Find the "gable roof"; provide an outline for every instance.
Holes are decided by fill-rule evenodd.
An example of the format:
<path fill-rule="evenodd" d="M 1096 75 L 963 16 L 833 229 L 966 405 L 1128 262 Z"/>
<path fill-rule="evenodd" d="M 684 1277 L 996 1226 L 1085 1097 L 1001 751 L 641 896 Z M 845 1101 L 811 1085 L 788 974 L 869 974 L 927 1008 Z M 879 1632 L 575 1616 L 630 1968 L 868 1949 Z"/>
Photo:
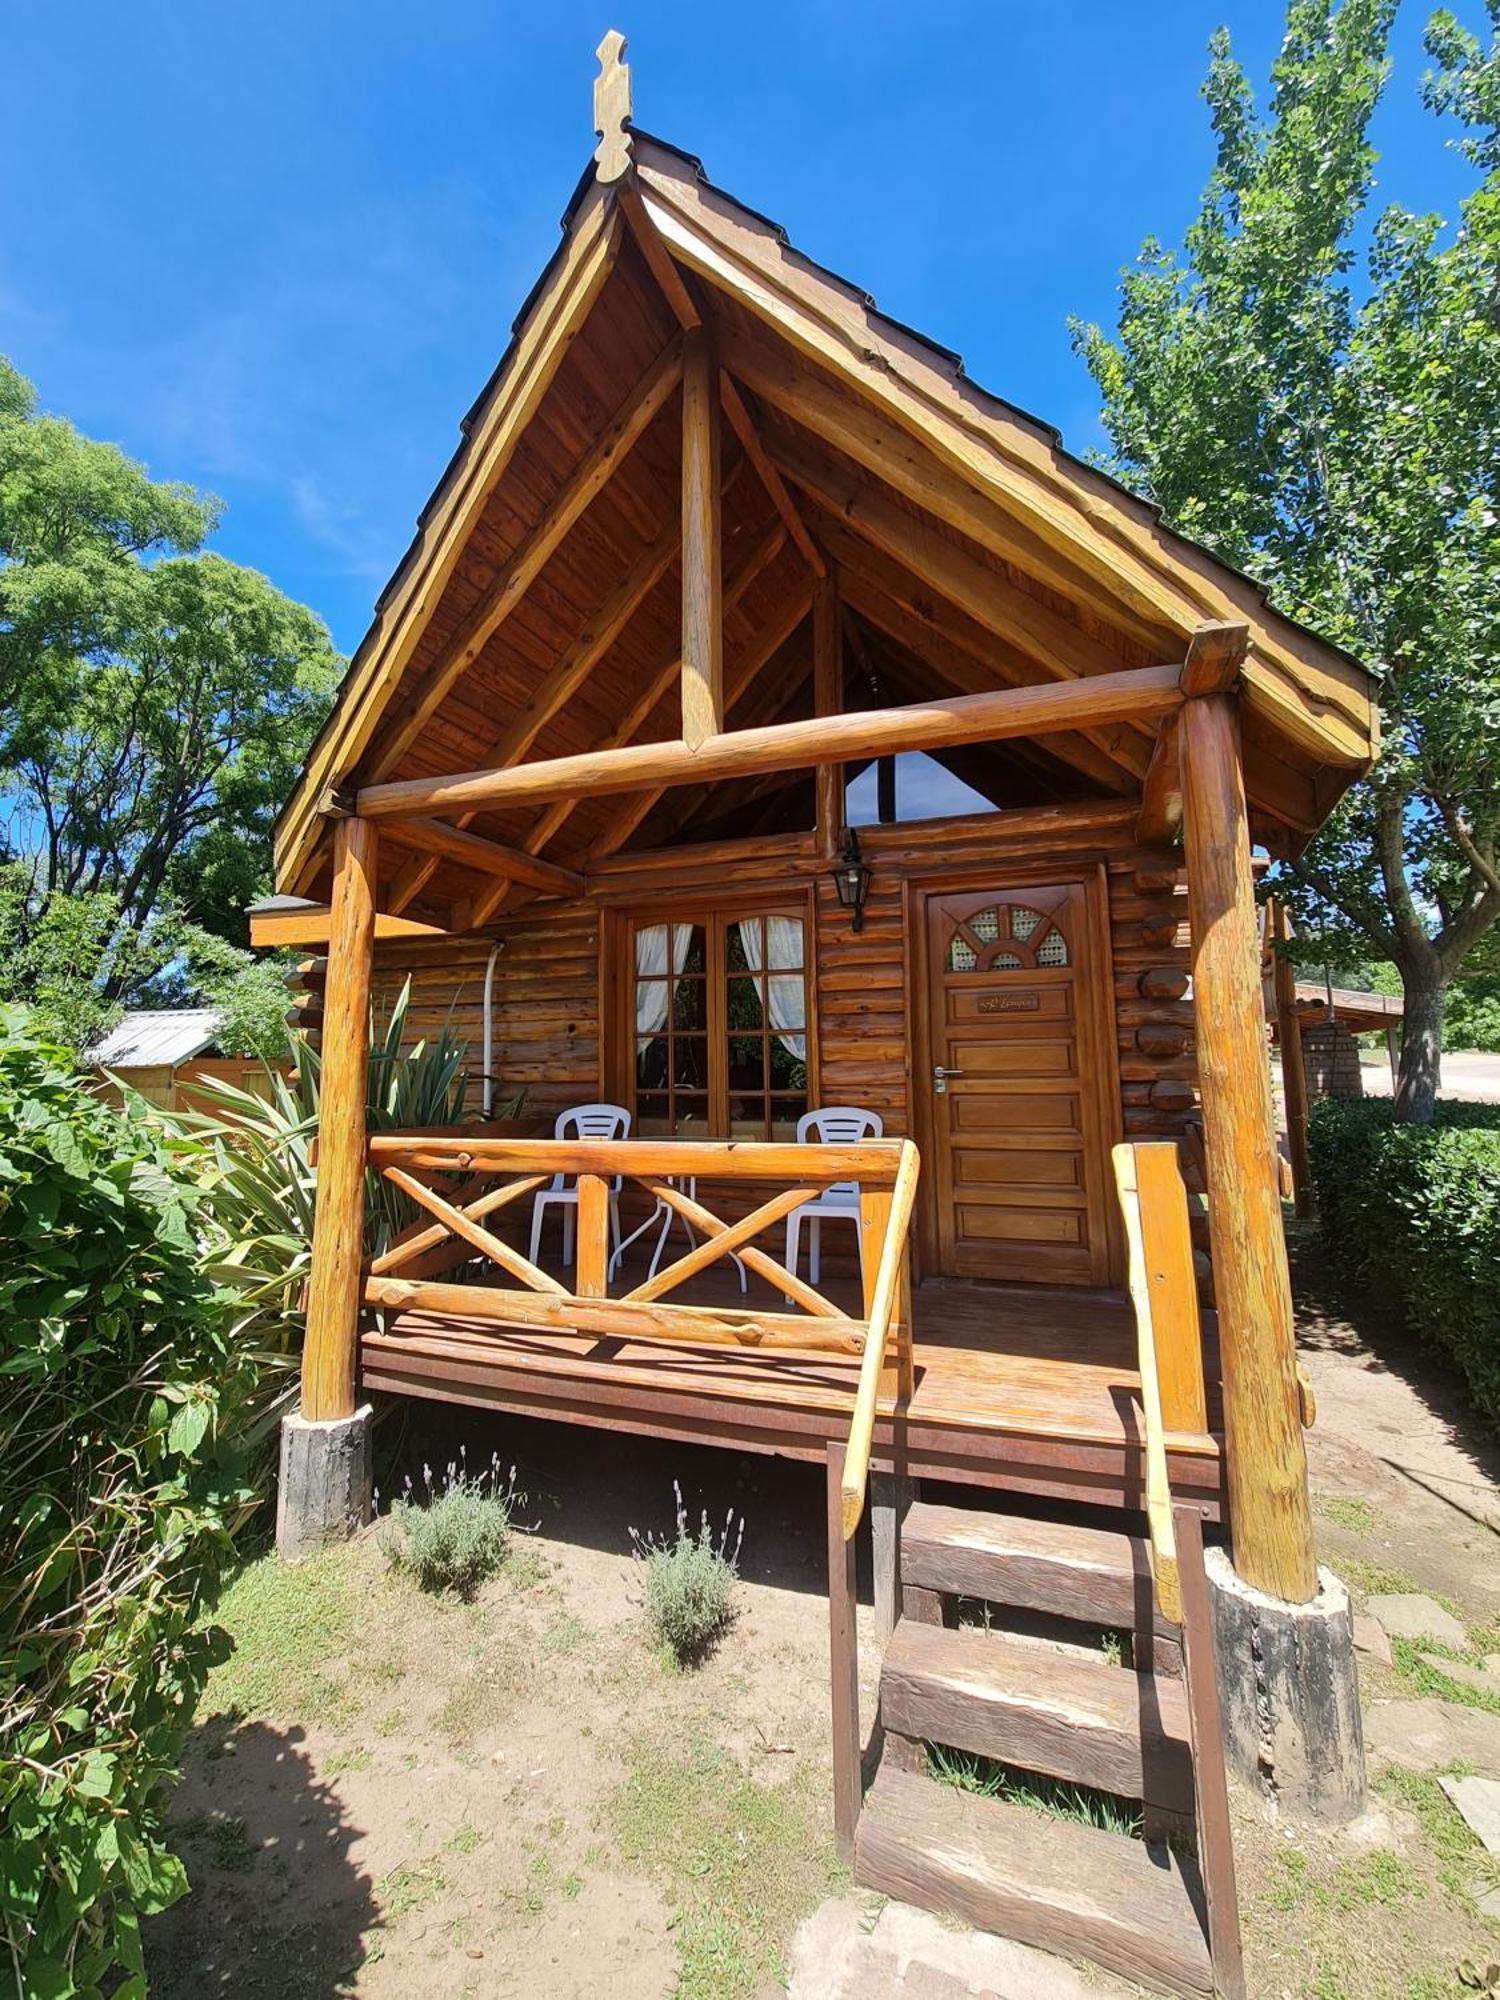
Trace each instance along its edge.
<path fill-rule="evenodd" d="M 664 306 L 656 361 L 634 367 L 635 390 L 614 403 L 598 394 L 599 350 L 627 265 L 711 304 L 719 360 L 761 410 L 774 474 L 793 486 L 819 540 L 850 578 L 853 608 L 879 633 L 888 675 L 947 646 L 959 672 L 1008 648 L 1034 678 L 1177 658 L 1202 619 L 1242 619 L 1250 629 L 1243 707 L 1253 803 L 1304 837 L 1375 753 L 1372 679 L 1356 661 L 1275 609 L 1263 589 L 1162 524 L 1159 511 L 1064 449 L 1055 431 L 969 381 L 960 357 L 882 314 L 869 296 L 795 251 L 782 228 L 712 186 L 697 159 L 636 129 L 626 179 L 607 187 L 590 168 L 564 214 L 562 243 L 517 318 L 507 353 L 463 423 L 461 441 L 376 612 L 277 830 L 277 887 L 302 893 L 317 880 L 320 805 L 331 786 L 389 776 L 432 729 L 436 771 L 475 761 L 443 754 L 437 728 L 460 676 L 478 677 L 496 656 L 474 607 L 501 601 L 501 616 L 546 575 L 626 452 L 637 452 L 675 386 Z M 561 381 L 591 374 L 596 403 L 615 412 L 612 424 L 577 426 L 571 479 L 551 468 L 529 522 L 514 495 L 534 435 L 569 428 L 556 409 Z M 571 659 L 580 700 L 611 614 L 649 621 L 652 589 L 669 577 L 676 552 L 666 520 L 634 572 L 644 590 L 569 607 L 584 616 Z M 489 675 L 493 712 L 523 713 L 555 662 L 558 638 L 539 630 L 534 658 Z M 1077 769 L 1138 781 L 1151 745 L 1076 747 Z M 746 619 L 773 625 L 772 596 L 786 609 L 798 552 L 777 547 L 768 559 L 777 588 L 761 599 L 751 578 Z M 542 731 L 505 730 L 495 762 L 523 758 Z M 547 506 L 569 508 L 561 537 L 542 534 Z M 756 524 L 752 509 L 740 521 L 743 548 Z M 913 567 L 928 594 L 913 598 Z"/>

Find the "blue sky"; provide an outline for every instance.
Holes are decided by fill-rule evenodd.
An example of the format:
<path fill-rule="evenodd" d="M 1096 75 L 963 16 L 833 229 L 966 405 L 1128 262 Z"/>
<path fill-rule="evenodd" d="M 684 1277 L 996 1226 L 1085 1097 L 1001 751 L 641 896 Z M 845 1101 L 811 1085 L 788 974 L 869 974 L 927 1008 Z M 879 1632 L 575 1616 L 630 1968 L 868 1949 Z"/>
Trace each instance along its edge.
<path fill-rule="evenodd" d="M 81 0 L 13 11 L 7 26 L 6 197 L 0 231 L 0 347 L 38 386 L 44 405 L 226 502 L 216 546 L 317 608 L 350 650 L 455 440 L 457 423 L 503 348 L 512 316 L 556 243 L 559 214 L 590 152 L 593 49 L 606 25 L 628 34 L 638 122 L 702 157 L 715 181 L 785 224 L 797 245 L 874 293 L 884 308 L 963 352 L 976 379 L 1059 426 L 1076 449 L 1096 439 L 1092 387 L 1066 342 L 1068 313 L 1111 320 L 1117 272 L 1148 232 L 1175 239 L 1190 216 L 1211 157 L 1200 84 L 1208 33 L 1222 19 L 1258 82 L 1280 38 L 1277 0 L 1078 0 L 925 6 L 819 0 L 747 8 L 495 0 L 258 0 L 250 7 Z M 1397 27 L 1396 73 L 1378 122 L 1382 197 L 1450 213 L 1464 176 L 1416 96 L 1425 8 L 1406 5 Z"/>

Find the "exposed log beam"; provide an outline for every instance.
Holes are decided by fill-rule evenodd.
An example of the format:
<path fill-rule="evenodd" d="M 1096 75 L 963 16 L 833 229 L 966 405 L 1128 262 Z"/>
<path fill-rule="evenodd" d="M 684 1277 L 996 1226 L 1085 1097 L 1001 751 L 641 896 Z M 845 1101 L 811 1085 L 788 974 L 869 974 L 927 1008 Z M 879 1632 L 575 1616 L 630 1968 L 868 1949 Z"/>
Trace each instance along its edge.
<path fill-rule="evenodd" d="M 632 236 L 667 303 L 683 329 L 690 332 L 702 324 L 701 315 L 678 267 L 649 216 L 638 188 L 627 178 L 616 186 L 615 198 Z"/>
<path fill-rule="evenodd" d="M 724 726 L 720 460 L 720 405 L 717 390 L 717 369 L 706 333 L 701 328 L 684 336 L 682 424 L 682 739 L 692 748 L 721 733 Z"/>
<path fill-rule="evenodd" d="M 841 451 L 920 508 L 967 536 L 989 553 L 1018 566 L 1045 583 L 1082 601 L 1097 602 L 1100 587 L 1086 572 L 917 439 L 867 401 L 844 390 L 827 373 L 804 360 L 787 343 L 758 341 L 740 325 L 726 321 L 721 332 L 720 359 L 758 398 Z M 1116 595 L 1111 614 L 1135 638 L 1168 656 L 1181 647 L 1181 635 L 1166 618 L 1121 603 Z"/>
<path fill-rule="evenodd" d="M 1231 691 L 1239 679 L 1248 653 L 1249 629 L 1247 623 L 1231 621 L 1203 621 L 1193 630 L 1182 672 L 1182 688 L 1185 696 L 1196 697 Z"/>
<path fill-rule="evenodd" d="M 1043 683 L 1052 678 L 1045 669 L 923 588 L 919 579 L 880 555 L 854 535 L 820 520 L 828 545 L 839 565 L 844 597 L 868 623 L 931 664 L 935 671 L 967 693 L 997 684 L 1020 685 Z M 1133 789 L 1150 760 L 1146 739 L 1126 724 L 1058 739 L 1051 748 L 1093 781 L 1120 793 Z"/>
<path fill-rule="evenodd" d="M 775 619 L 758 630 L 752 645 L 731 670 L 725 697 L 731 713 L 756 675 L 783 646 L 806 616 L 811 602 L 807 593 L 800 593 L 785 600 Z M 628 799 L 589 849 L 589 862 L 616 851 L 631 835 L 669 787 L 664 781 L 640 792 L 638 796 Z"/>
<path fill-rule="evenodd" d="M 766 449 L 792 483 L 845 522 L 850 529 L 894 561 L 910 566 L 918 558 L 924 583 L 998 637 L 1019 648 L 1057 678 L 1116 671 L 1122 666 L 1119 651 L 1099 640 L 1021 588 L 1009 584 L 978 558 L 939 535 L 923 535 L 910 515 L 861 479 L 849 479 L 824 461 L 816 446 L 780 426 L 766 432 Z"/>
<path fill-rule="evenodd" d="M 598 747 L 608 750 L 628 745 L 656 708 L 675 687 L 680 673 L 680 659 L 675 646 L 648 677 L 640 694 L 615 729 Z M 787 537 L 780 520 L 774 522 L 738 565 L 724 592 L 726 615 L 783 550 Z M 582 800 L 572 797 L 555 801 L 541 813 L 521 842 L 526 852 L 537 855 L 549 844 Z M 462 925 L 455 919 L 455 929 L 484 925 L 504 903 L 511 885 L 483 892 L 465 912 Z"/>
<path fill-rule="evenodd" d="M 1136 838 L 1142 845 L 1168 845 L 1174 840 L 1183 816 L 1183 793 L 1181 767 L 1181 741 L 1179 718 L 1173 716 L 1163 720 L 1153 756 L 1145 777 L 1136 828 Z"/>
<path fill-rule="evenodd" d="M 551 895 L 572 896 L 582 893 L 585 879 L 574 871 L 435 819 L 402 819 L 392 827 L 390 838 L 402 845 L 477 872 L 525 884 Z"/>
<path fill-rule="evenodd" d="M 678 550 L 678 528 L 675 522 L 646 549 L 602 607 L 492 745 L 491 758 L 499 765 L 522 758 L 545 726 L 582 686 L 597 663 L 617 642 L 637 610 L 670 568 Z M 420 893 L 439 865 L 436 856 L 428 854 L 412 857 L 397 874 L 387 898 L 392 912 L 399 913 Z"/>
<path fill-rule="evenodd" d="M 685 742 L 648 743 L 606 752 L 596 751 L 493 770 L 365 786 L 356 795 L 360 815 L 381 819 L 504 808 L 571 795 L 606 794 L 809 767 L 836 754 L 837 760 L 1032 735 L 1132 717 L 1149 719 L 1170 712 L 1181 703 L 1180 664 L 1123 670 L 1033 687 L 808 720 L 707 738 L 696 749 Z"/>
<path fill-rule="evenodd" d="M 249 914 L 249 941 L 253 947 L 283 947 L 326 945 L 330 942 L 334 913 L 329 906 L 308 902 L 296 908 Z M 447 934 L 444 927 L 376 911 L 373 917 L 373 934 L 376 939 L 439 937 Z M 343 821 L 338 824 L 345 827 L 353 822 Z"/>
<path fill-rule="evenodd" d="M 799 510 L 779 472 L 767 456 L 752 416 L 730 374 L 721 368 L 719 382 L 724 411 L 745 453 L 798 549 L 816 577 L 823 578 L 827 573 L 826 561 L 808 531 Z"/>
<path fill-rule="evenodd" d="M 681 343 L 674 340 L 629 396 L 558 495 L 549 503 L 539 523 L 467 618 L 459 635 L 427 679 L 422 693 L 409 715 L 382 747 L 372 769 L 376 778 L 386 775 L 408 751 L 453 686 L 475 662 L 572 528 L 607 483 L 677 387 L 682 373 Z"/>

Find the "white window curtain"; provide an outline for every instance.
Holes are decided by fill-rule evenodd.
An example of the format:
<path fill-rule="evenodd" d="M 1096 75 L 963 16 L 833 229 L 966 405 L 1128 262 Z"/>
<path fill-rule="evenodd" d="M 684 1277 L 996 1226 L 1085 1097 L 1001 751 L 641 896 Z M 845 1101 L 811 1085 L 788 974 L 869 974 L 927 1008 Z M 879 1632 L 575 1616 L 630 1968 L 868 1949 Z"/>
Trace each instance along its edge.
<path fill-rule="evenodd" d="M 666 924 L 637 928 L 635 941 L 636 983 L 635 1009 L 638 1035 L 651 1036 L 658 1035 L 667 1022 L 670 989 L 667 978 L 669 928 Z M 672 974 L 681 974 L 691 943 L 692 925 L 671 926 Z"/>
<path fill-rule="evenodd" d="M 770 1022 L 784 1048 L 797 1060 L 806 1061 L 805 980 L 803 969 L 803 924 L 799 918 L 772 915 L 764 919 L 770 974 L 766 984 Z M 755 973 L 761 972 L 761 920 L 755 919 L 739 923 L 738 930 L 747 966 Z"/>

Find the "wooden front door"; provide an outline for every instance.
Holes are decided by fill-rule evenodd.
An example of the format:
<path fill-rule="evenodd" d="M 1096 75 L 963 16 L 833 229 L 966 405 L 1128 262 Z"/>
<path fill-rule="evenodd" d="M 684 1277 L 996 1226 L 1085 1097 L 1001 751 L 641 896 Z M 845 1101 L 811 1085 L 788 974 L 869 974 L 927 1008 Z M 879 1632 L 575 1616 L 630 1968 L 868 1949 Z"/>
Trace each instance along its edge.
<path fill-rule="evenodd" d="M 954 1276 L 1090 1285 L 1110 1282 L 1107 1069 L 1103 1056 L 1088 887 L 1083 881 L 926 892 L 920 899 L 927 985 L 925 1074 L 916 1080 L 930 1104 L 930 1183 L 935 1207 L 933 1235 L 940 1272 Z"/>

